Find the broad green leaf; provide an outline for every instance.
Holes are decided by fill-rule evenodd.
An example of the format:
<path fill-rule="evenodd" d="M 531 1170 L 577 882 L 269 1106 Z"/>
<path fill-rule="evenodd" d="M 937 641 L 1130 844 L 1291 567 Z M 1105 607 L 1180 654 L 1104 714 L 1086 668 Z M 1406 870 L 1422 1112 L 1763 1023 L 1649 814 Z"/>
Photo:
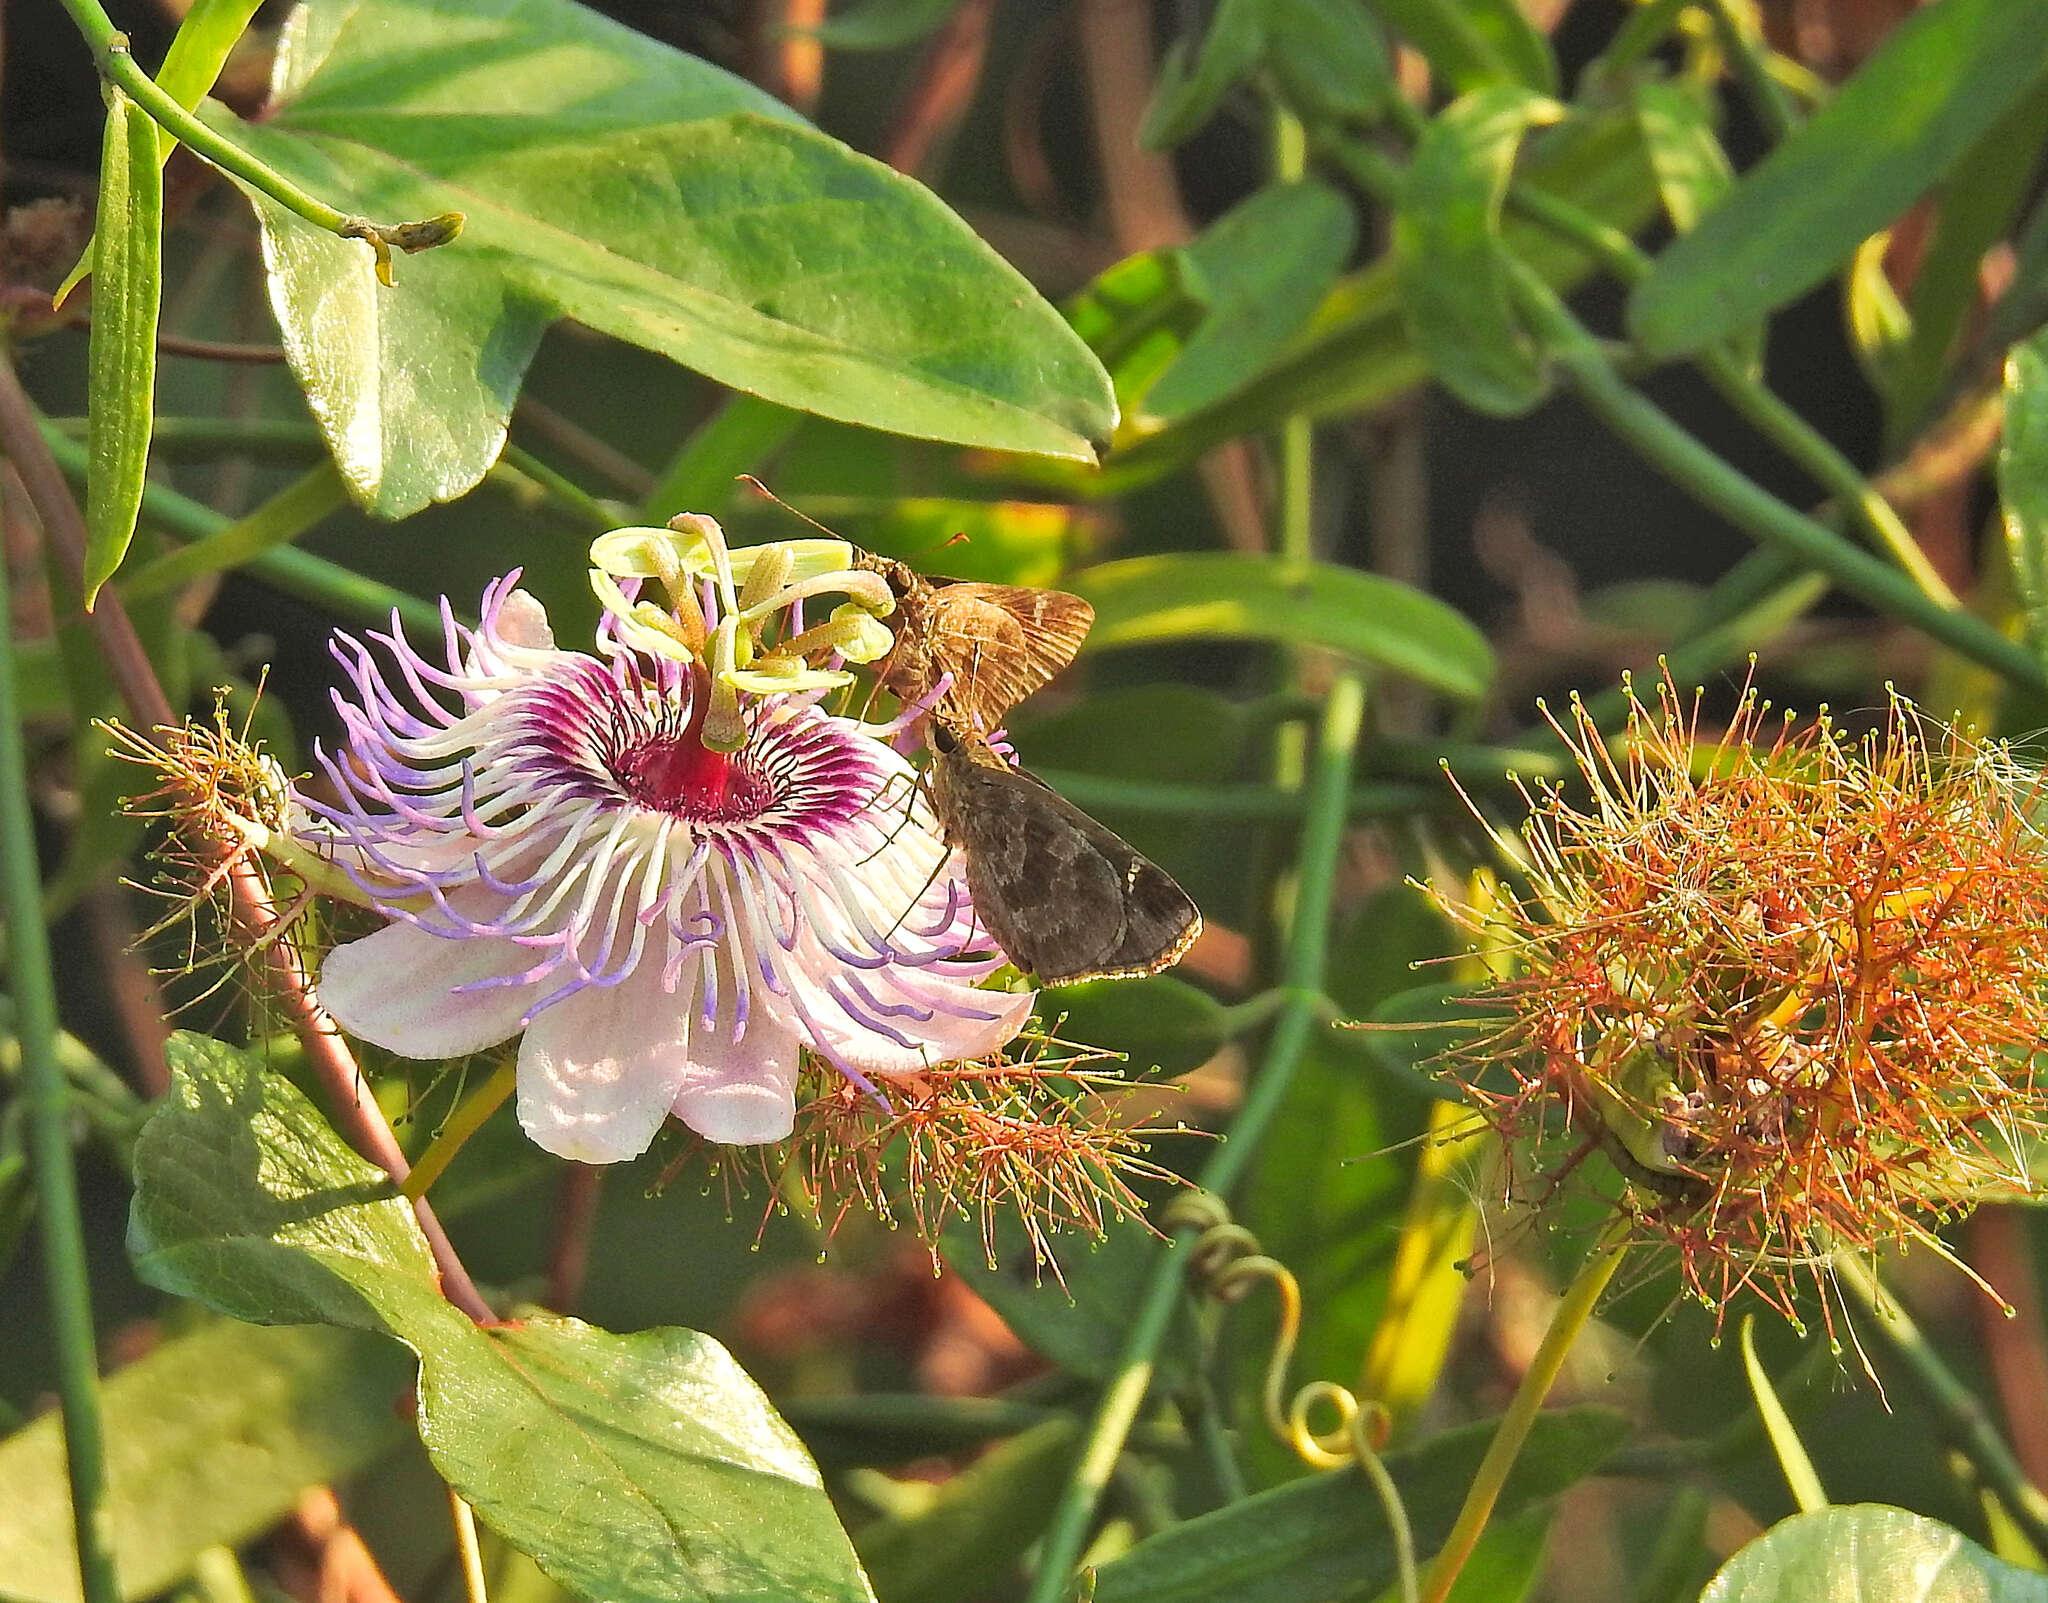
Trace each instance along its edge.
<path fill-rule="evenodd" d="M 997 1311 L 1024 1344 L 1074 1374 L 1090 1380 L 1106 1380 L 1116 1367 L 1141 1287 L 1162 1244 L 1142 1220 L 1116 1219 L 1097 1243 L 1073 1232 L 1050 1239 L 1053 1261 L 1037 1256 L 1022 1224 L 1011 1214 L 997 1222 L 993 1244 L 985 1243 L 975 1222 L 949 1227 L 943 1244 L 946 1263 Z M 1168 1391 L 1183 1383 L 1193 1361 L 1196 1334 L 1183 1312 L 1178 1312 L 1159 1353 L 1154 1385 Z"/>
<path fill-rule="evenodd" d="M 1398 672 L 1453 695 L 1473 698 L 1483 693 L 1493 672 L 1492 653 L 1478 630 L 1457 611 L 1411 587 L 1357 570 L 1317 563 L 1298 568 L 1276 557 L 1235 553 L 1184 553 L 1126 559 L 1073 574 L 1069 587 L 1095 605 L 1096 622 L 1086 645 L 1091 650 L 1174 640 L 1230 638 L 1268 640 L 1330 649 L 1368 666 Z"/>
<path fill-rule="evenodd" d="M 115 1547 L 124 1598 L 158 1595 L 185 1576 L 202 1548 L 245 1543 L 285 1515 L 302 1492 L 314 1485 L 344 1481 L 402 1443 L 408 1432 L 401 1410 L 413 1368 L 399 1348 L 362 1332 L 323 1328 L 265 1329 L 221 1319 L 174 1338 L 108 1377 L 101 1388 Z M 74 1603 L 80 1595 L 72 1536 L 61 1423 L 53 1410 L 0 1443 L 0 1595 L 23 1603 Z"/>
<path fill-rule="evenodd" d="M 117 87 L 109 85 L 94 252 L 92 319 L 88 352 L 89 369 L 84 603 L 90 611 L 100 586 L 117 571 L 134 535 L 146 473 L 154 406 L 157 330 L 161 304 L 163 193 L 155 124 Z"/>
<path fill-rule="evenodd" d="M 1173 1079 L 1193 1071 L 1214 1056 L 1229 1036 L 1225 1009 L 1206 993 L 1171 975 L 1163 974 L 1136 979 L 1094 981 L 1063 987 L 1040 998 L 1047 1026 L 1062 1040 L 1122 1054 L 1127 1060 L 1126 1074 L 1134 1078 L 1159 1076 Z"/>
<path fill-rule="evenodd" d="M 1701 1593 L 1701 1603 L 2044 1603 L 2048 1598 L 2048 1577 L 2005 1562 L 1940 1521 L 1890 1506 L 1863 1504 L 1822 1509 L 1788 1518 L 1739 1551 Z"/>
<path fill-rule="evenodd" d="M 1076 1415 L 1052 1418 L 990 1451 L 967 1470 L 944 1481 L 930 1507 L 915 1515 L 883 1519 L 861 1530 L 856 1545 L 882 1603 L 959 1603 L 960 1599 L 992 1594 L 1049 1521 L 1080 1445 L 1081 1425 Z"/>
<path fill-rule="evenodd" d="M 206 115 L 269 163 L 342 209 L 387 220 L 461 210 L 467 222 L 457 242 L 405 260 L 394 288 L 376 284 L 368 246 L 319 231 L 258 195 L 272 299 L 288 352 L 354 493 L 375 512 L 394 517 L 465 492 L 496 457 L 523 373 L 545 326 L 562 316 L 660 353 L 736 389 L 801 410 L 913 436 L 1086 461 L 1116 422 L 1106 374 L 1051 306 L 924 188 L 818 132 L 745 82 L 561 0 L 307 0 L 288 25 L 268 120 L 245 126 L 211 105 Z"/>
<path fill-rule="evenodd" d="M 854 0 L 813 31 L 813 35 L 832 48 L 850 51 L 877 51 L 898 48 L 938 29 L 959 6 L 962 0 Z"/>
<path fill-rule="evenodd" d="M 1097 1572 L 1095 1603 L 1292 1603 L 1312 1598 L 1324 1603 L 1372 1597 L 1395 1579 L 1394 1545 L 1378 1499 L 1356 1469 L 1323 1474 L 1265 1491 L 1152 1536 Z M 1575 1407 L 1540 1414 L 1496 1505 L 1495 1518 L 1509 1519 L 1587 1476 L 1628 1433 L 1626 1418 L 1609 1408 Z M 1443 1544 L 1496 1426 L 1491 1421 L 1445 1431 L 1419 1446 L 1385 1454 L 1383 1461 L 1401 1494 L 1419 1554 L 1430 1554 Z"/>
<path fill-rule="evenodd" d="M 1459 94 L 1501 82 L 1516 83 L 1544 94 L 1555 94 L 1559 86 L 1557 66 L 1548 41 L 1531 24 L 1519 0 L 1369 0 L 1375 10 L 1419 51 Z"/>
<path fill-rule="evenodd" d="M 1998 463 L 1998 477 L 2008 554 L 2030 638 L 2044 662 L 2048 662 L 2048 330 L 2011 350 L 2005 368 L 2005 422 Z"/>
<path fill-rule="evenodd" d="M 620 1337 L 569 1319 L 535 1315 L 515 1324 L 481 1330 L 441 1298 L 431 1255 L 409 1208 L 381 1174 L 348 1149 L 292 1084 L 218 1041 L 181 1033 L 171 1041 L 174 1084 L 138 1142 L 130 1244 L 138 1272 L 151 1283 L 256 1323 L 327 1323 L 391 1335 L 419 1355 L 418 1430 L 437 1469 L 492 1527 L 567 1588 L 612 1603 L 797 1597 L 858 1602 L 871 1596 L 808 1455 L 722 1346 L 692 1331 L 662 1328 Z"/>
<path fill-rule="evenodd" d="M 1307 323 L 1349 257 L 1357 230 L 1352 205 L 1330 188 L 1312 180 L 1264 188 L 1220 218 L 1182 252 L 1186 287 L 1204 304 L 1204 315 L 1173 361 L 1143 396 L 1144 411 L 1159 418 L 1173 418 L 1217 402 L 1257 377 Z"/>
<path fill-rule="evenodd" d="M 1394 219 L 1395 257 L 1404 313 L 1411 336 L 1440 382 L 1463 402 L 1482 412 L 1512 417 L 1540 402 L 1548 385 L 1539 351 L 1520 326 L 1511 307 L 1503 254 L 1501 207 L 1525 131 L 1562 118 L 1563 107 L 1515 83 L 1475 91 L 1447 107 L 1431 122 L 1417 145 Z"/>
<path fill-rule="evenodd" d="M 1632 334 L 1652 355 L 1668 357 L 1695 351 L 1794 299 L 1844 265 L 1861 241 L 1885 226 L 1948 171 L 1953 163 L 2043 75 L 2048 6 L 2035 0 L 1942 0 L 1909 15 L 1841 90 L 1740 181 L 1723 206 L 1661 254 L 1651 275 L 1632 293 L 1627 316 Z"/>

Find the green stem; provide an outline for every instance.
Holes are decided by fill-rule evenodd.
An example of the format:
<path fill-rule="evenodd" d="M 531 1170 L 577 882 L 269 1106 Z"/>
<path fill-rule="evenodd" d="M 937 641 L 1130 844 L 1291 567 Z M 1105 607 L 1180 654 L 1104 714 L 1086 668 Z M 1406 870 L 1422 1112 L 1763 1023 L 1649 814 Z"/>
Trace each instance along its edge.
<path fill-rule="evenodd" d="M 461 231 L 463 214 L 451 211 L 414 223 L 382 224 L 337 210 L 304 191 L 242 147 L 203 123 L 153 80 L 132 57 L 127 40 L 95 0 L 61 0 L 91 48 L 100 73 L 121 89 L 163 130 L 216 167 L 237 178 L 315 226 L 342 237 L 364 240 L 373 249 L 379 281 L 390 284 L 390 252 L 393 247 L 412 253 L 449 242 Z"/>
<path fill-rule="evenodd" d="M 72 1504 L 75 1544 L 85 1603 L 121 1603 L 112 1544 L 87 1259 L 72 1155 L 69 1086 L 57 1057 L 57 1020 L 50 956 L 41 907 L 41 888 L 15 674 L 7 564 L 0 562 L 0 897 L 10 934 L 8 963 L 22 1063 L 21 1100 L 28 1125 Z"/>
<path fill-rule="evenodd" d="M 460 1150 L 511 1094 L 516 1085 L 516 1060 L 509 1059 L 497 1066 L 483 1085 L 458 1104 L 400 1185 L 401 1194 L 414 1201 L 425 1195 Z"/>
<path fill-rule="evenodd" d="M 444 625 L 436 605 L 289 545 L 277 545 L 251 556 L 241 571 L 279 591 L 316 604 L 345 619 L 382 625 L 396 610 L 405 628 L 431 639 L 439 636 Z M 145 483 L 142 507 L 143 519 L 189 542 L 205 541 L 227 531 L 234 521 L 201 503 L 158 484 Z M 65 476 L 75 483 L 83 483 L 86 460 L 84 447 L 47 419 L 37 418 L 40 434 Z"/>
<path fill-rule="evenodd" d="M 246 564 L 270 549 L 289 544 L 347 502 L 346 488 L 331 461 L 324 461 L 243 517 L 203 539 L 162 554 L 125 578 L 118 586 L 129 605 L 166 592 L 205 575 Z"/>
<path fill-rule="evenodd" d="M 1611 1236 L 1599 1244 L 1561 1300 L 1542 1341 L 1483 1458 L 1451 1532 L 1432 1565 L 1423 1593 L 1424 1603 L 1443 1603 L 1480 1537 L 1500 1493 L 1576 1338 L 1590 1321 L 1597 1303 L 1623 1257 L 1625 1245 Z"/>
<path fill-rule="evenodd" d="M 1290 993 L 1229 1133 L 1198 1179 L 1203 1188 L 1224 1198 L 1237 1185 L 1284 1099 L 1317 1023 L 1322 980 L 1328 952 L 1331 899 L 1345 823 L 1348 784 L 1365 708 L 1364 683 L 1355 674 L 1339 675 L 1325 699 L 1317 743 L 1306 782 L 1307 815 L 1298 858 L 1298 888 L 1283 964 L 1282 984 Z M 1186 1245 L 1195 1232 L 1182 1229 L 1167 1242 L 1155 1260 L 1110 1381 L 1101 1396 L 1084 1448 L 1045 1535 L 1027 1603 L 1056 1603 L 1066 1595 L 1072 1569 L 1083 1550 L 1101 1492 L 1108 1482 L 1151 1383 L 1159 1348 L 1182 1296 Z"/>
<path fill-rule="evenodd" d="M 1899 1363 L 1933 1410 L 1953 1446 L 1969 1460 L 2038 1553 L 2048 1553 L 2048 1497 L 2032 1482 L 1977 1397 L 1954 1375 L 1896 1298 L 1886 1293 L 1866 1264 L 1850 1253 L 1839 1252 L 1829 1261 L 1835 1286 L 1868 1315 L 1858 1326 Z"/>
<path fill-rule="evenodd" d="M 1508 263 L 1511 289 L 1525 319 L 1544 341 L 1553 360 L 1587 407 L 1671 480 L 1763 542 L 1780 547 L 1845 590 L 1901 619 L 2018 685 L 2048 692 L 2048 676 L 2028 651 L 1973 614 L 1936 605 L 1905 576 L 1774 497 L 1691 435 L 1617 374 L 1601 345 L 1534 271 L 1511 259 Z"/>
<path fill-rule="evenodd" d="M 1717 392 L 1761 434 L 1780 449 L 1861 522 L 1865 530 L 1935 604 L 1954 610 L 1963 604 L 1937 572 L 1895 510 L 1845 456 L 1723 346 L 1713 346 L 1694 358 Z M 1595 218 L 1564 198 L 1529 185 L 1513 186 L 1507 203 L 1520 214 L 1583 246 L 1625 285 L 1633 286 L 1648 276 L 1655 264 L 1624 232 Z"/>
<path fill-rule="evenodd" d="M 502 448 L 499 462 L 492 473 L 515 473 L 528 479 L 575 520 L 596 535 L 619 526 L 622 520 L 600 501 L 544 461 L 509 441 Z"/>

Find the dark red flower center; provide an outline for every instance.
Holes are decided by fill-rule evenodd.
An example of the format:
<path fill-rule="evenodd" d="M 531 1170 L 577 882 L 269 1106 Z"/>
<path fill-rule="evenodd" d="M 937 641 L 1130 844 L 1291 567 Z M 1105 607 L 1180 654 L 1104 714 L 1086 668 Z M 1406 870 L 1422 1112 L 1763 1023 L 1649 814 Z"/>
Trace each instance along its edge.
<path fill-rule="evenodd" d="M 694 727 L 681 735 L 660 737 L 626 751 L 612 762 L 613 771 L 626 794 L 639 806 L 695 821 L 724 822 L 758 817 L 774 799 L 769 784 L 737 753 L 721 753 L 705 748 Z"/>

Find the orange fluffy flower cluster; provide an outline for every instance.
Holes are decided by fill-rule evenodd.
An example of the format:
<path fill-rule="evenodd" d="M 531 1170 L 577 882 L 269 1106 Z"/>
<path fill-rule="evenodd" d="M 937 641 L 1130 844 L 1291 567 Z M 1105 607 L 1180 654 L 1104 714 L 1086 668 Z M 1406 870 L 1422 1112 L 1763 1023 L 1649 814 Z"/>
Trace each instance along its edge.
<path fill-rule="evenodd" d="M 1599 1149 L 1626 1180 L 1617 1197 L 1635 1237 L 1675 1248 L 1687 1291 L 1719 1312 L 1747 1284 L 1792 1318 L 1797 1280 L 1823 1280 L 1830 1255 L 1920 1239 L 1985 1197 L 2034 1191 L 2027 1160 L 2046 1123 L 2039 1052 L 2048 1041 L 2048 837 L 2040 823 L 2041 781 L 2006 750 L 1931 724 L 1896 696 L 1881 728 L 1858 739 L 1828 719 L 1766 728 L 1766 705 L 1748 692 L 1720 742 L 1700 739 L 1698 698 L 1688 707 L 1666 681 L 1649 707 L 1633 695 L 1626 732 L 1610 744 L 1578 706 L 1564 738 L 1585 782 L 1528 796 L 1528 901 L 1449 911 L 1510 964 L 1484 1002 L 1505 1012 L 1502 1026 L 1450 1054 L 1450 1066 L 1514 1152 L 1533 1152 L 1540 1196 Z"/>

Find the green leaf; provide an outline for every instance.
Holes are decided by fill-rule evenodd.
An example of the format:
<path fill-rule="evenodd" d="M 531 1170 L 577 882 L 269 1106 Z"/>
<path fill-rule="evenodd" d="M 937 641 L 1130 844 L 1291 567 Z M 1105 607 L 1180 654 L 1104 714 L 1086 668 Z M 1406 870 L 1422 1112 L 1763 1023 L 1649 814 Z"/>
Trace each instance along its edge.
<path fill-rule="evenodd" d="M 1493 673 L 1492 653 L 1479 631 L 1457 611 L 1413 588 L 1375 575 L 1321 563 L 1298 567 L 1272 556 L 1235 553 L 1179 553 L 1127 559 L 1087 569 L 1071 577 L 1071 587 L 1094 605 L 1097 619 L 1086 646 L 1091 650 L 1174 640 L 1231 638 L 1264 640 L 1331 649 L 1368 666 L 1399 672 L 1450 694 L 1467 698 L 1482 695 Z"/>
<path fill-rule="evenodd" d="M 1909 314 L 1911 333 L 1906 347 L 1897 353 L 1887 397 L 1887 455 L 1901 450 L 1929 420 L 1925 414 L 1944 384 L 1959 331 L 1978 303 L 1981 265 L 1986 252 L 2006 235 L 2029 195 L 2048 134 L 2048 77 L 2044 77 L 1960 159 L 1941 191 L 1937 225 L 1911 281 Z"/>
<path fill-rule="evenodd" d="M 1543 94 L 1556 94 L 1559 84 L 1556 62 L 1548 42 L 1529 20 L 1519 0 L 1371 0 L 1372 7 L 1419 51 L 1459 94 L 1502 82 L 1516 83 Z"/>
<path fill-rule="evenodd" d="M 1514 416 L 1533 408 L 1547 392 L 1547 379 L 1538 349 L 1521 328 L 1511 308 L 1501 234 L 1501 208 L 1523 135 L 1530 127 L 1562 118 L 1562 106 L 1517 84 L 1505 84 L 1475 91 L 1450 105 L 1429 124 L 1417 146 L 1394 219 L 1395 261 L 1408 329 L 1441 383 L 1469 406 L 1492 415 Z"/>
<path fill-rule="evenodd" d="M 1822 1509 L 1788 1518 L 1743 1548 L 1720 1570 L 1701 1595 L 1701 1603 L 2041 1603 L 2048 1598 L 2048 1577 L 2007 1563 L 1940 1521 L 1884 1505 L 1866 1504 Z"/>
<path fill-rule="evenodd" d="M 1707 98 L 1689 88 L 1662 81 L 1646 80 L 1635 83 L 1630 97 L 1667 215 L 1677 233 L 1687 233 L 1723 199 L 1734 183 L 1733 169 L 1713 129 Z"/>
<path fill-rule="evenodd" d="M 1741 180 L 1726 201 L 1694 231 L 1671 244 L 1630 298 L 1627 321 L 1634 336 L 1653 356 L 1670 357 L 1695 351 L 1798 297 L 1844 264 L 1863 240 L 1885 226 L 1947 172 L 1953 163 L 2043 75 L 2042 35 L 2048 10 L 2039 0 L 1943 0 L 1909 15 L 1839 92 Z"/>
<path fill-rule="evenodd" d="M 1143 399 L 1144 411 L 1160 418 L 1173 418 L 1219 401 L 1257 377 L 1307 323 L 1349 257 L 1357 233 L 1352 205 L 1328 187 L 1312 180 L 1264 188 L 1226 214 L 1183 250 L 1184 283 L 1206 308 L 1203 319 Z"/>
<path fill-rule="evenodd" d="M 432 1258 L 410 1210 L 381 1174 L 347 1148 L 294 1086 L 223 1043 L 183 1033 L 172 1038 L 173 1087 L 138 1141 L 130 1249 L 146 1281 L 256 1323 L 328 1322 L 400 1339 L 420 1357 L 418 1428 L 436 1468 L 486 1522 L 566 1588 L 613 1603 L 784 1597 L 860 1601 L 871 1596 L 808 1455 L 722 1346 L 694 1332 L 663 1328 L 619 1337 L 572 1320 L 535 1315 L 517 1324 L 481 1330 L 440 1297 Z"/>
<path fill-rule="evenodd" d="M 899 48 L 938 29 L 958 8 L 962 0 L 857 0 L 812 31 L 813 35 L 829 47 L 849 51 L 879 51 Z"/>
<path fill-rule="evenodd" d="M 1206 993 L 1168 974 L 1135 979 L 1093 981 L 1065 987 L 1042 999 L 1047 1022 L 1060 1039 L 1124 1055 L 1131 1077 L 1178 1077 L 1193 1071 L 1214 1056 L 1228 1038 L 1228 1022 L 1224 1008 Z"/>
<path fill-rule="evenodd" d="M 155 124 L 116 87 L 109 85 L 94 252 L 93 313 L 88 345 L 89 399 L 84 600 L 89 611 L 100 587 L 117 571 L 135 533 L 147 466 L 154 405 L 157 329 L 161 302 L 163 193 Z"/>
<path fill-rule="evenodd" d="M 1371 1597 L 1395 1579 L 1394 1545 L 1379 1501 L 1356 1470 L 1326 1473 L 1265 1491 L 1152 1536 L 1097 1572 L 1095 1603 L 1205 1603 L 1224 1597 L 1235 1603 L 1294 1603 Z M 1507 1519 L 1584 1478 L 1628 1433 L 1627 1421 L 1613 1409 L 1576 1406 L 1540 1414 L 1496 1505 L 1496 1518 Z M 1410 1519 L 1418 1554 L 1437 1551 L 1447 1535 L 1496 1426 L 1487 1421 L 1441 1433 L 1420 1446 L 1383 1455 Z"/>
<path fill-rule="evenodd" d="M 1377 117 L 1395 89 L 1392 63 L 1365 0 L 1265 0 L 1266 59 L 1283 101 L 1306 120 L 1368 121 Z"/>
<path fill-rule="evenodd" d="M 1115 1370 L 1136 1304 L 1134 1288 L 1142 1284 L 1162 1243 L 1142 1221 L 1122 1217 L 1111 1223 L 1099 1243 L 1071 1233 L 1051 1240 L 1057 1266 L 1037 1255 L 1021 1221 L 1007 1214 L 996 1225 L 992 1252 L 974 1223 L 949 1227 L 943 1245 L 946 1262 L 996 1311 L 1025 1344 L 1072 1373 L 1093 1380 L 1104 1380 Z M 1195 1333 L 1183 1310 L 1178 1311 L 1161 1346 L 1154 1385 L 1170 1391 L 1184 1382 L 1193 1361 Z"/>
<path fill-rule="evenodd" d="M 1080 1421 L 1070 1414 L 1048 1420 L 987 1453 L 970 1468 L 944 1481 L 930 1506 L 916 1515 L 882 1519 L 862 1530 L 856 1544 L 882 1603 L 957 1603 L 961 1599 L 992 1594 L 1048 1522 L 1080 1445 Z"/>
<path fill-rule="evenodd" d="M 1373 410 L 1425 383 L 1430 373 L 1405 324 L 1392 254 L 1338 281 L 1299 339 L 1265 374 L 1238 393 L 1149 434 L 1127 429 L 1102 471 L 1087 479 L 1088 495 L 1119 493 L 1155 480 L 1191 462 L 1211 446 L 1298 414 L 1319 419 Z M 1578 117 L 1546 134 L 1528 151 L 1521 175 L 1523 181 L 1571 198 L 1579 207 L 1630 234 L 1650 220 L 1658 207 L 1658 191 L 1633 114 L 1621 108 Z M 1506 247 L 1557 287 L 1570 289 L 1592 273 L 1597 263 L 1551 230 L 1511 216 L 1502 227 Z M 1131 395 L 1137 361 L 1104 351 L 1117 370 L 1120 395 Z M 1144 330 L 1144 343 L 1161 335 L 1133 309 L 1124 327 Z M 1078 483 L 1078 475 L 1059 467 L 1062 482 Z"/>
<path fill-rule="evenodd" d="M 124 1597 L 138 1599 L 161 1593 L 186 1575 L 201 1549 L 245 1543 L 285 1515 L 306 1488 L 349 1478 L 400 1444 L 409 1432 L 400 1411 L 413 1369 L 399 1349 L 365 1333 L 325 1328 L 263 1329 L 220 1319 L 164 1343 L 101 1384 L 113 1530 Z M 75 1603 L 80 1594 L 73 1548 L 61 1422 L 51 1411 L 0 1443 L 0 1595 L 23 1603 Z"/>
<path fill-rule="evenodd" d="M 217 106 L 206 114 L 263 159 L 332 203 L 380 219 L 464 212 L 460 240 L 405 261 L 395 288 L 376 284 L 368 246 L 322 232 L 257 195 L 272 299 L 288 353 L 354 493 L 372 510 L 391 518 L 467 491 L 497 456 L 520 381 L 545 326 L 561 316 L 670 357 L 731 387 L 791 407 L 906 435 L 1087 461 L 1116 421 L 1107 375 L 1054 309 L 925 188 L 812 129 L 747 83 L 562 0 L 311 0 L 293 15 L 279 59 L 275 113 L 259 126 L 235 123 Z"/>
<path fill-rule="evenodd" d="M 2048 664 L 2048 331 L 2041 331 L 2009 353 L 2005 369 L 2005 421 L 1998 462 L 1998 477 L 2008 554 L 2030 638 L 2037 653 Z"/>

